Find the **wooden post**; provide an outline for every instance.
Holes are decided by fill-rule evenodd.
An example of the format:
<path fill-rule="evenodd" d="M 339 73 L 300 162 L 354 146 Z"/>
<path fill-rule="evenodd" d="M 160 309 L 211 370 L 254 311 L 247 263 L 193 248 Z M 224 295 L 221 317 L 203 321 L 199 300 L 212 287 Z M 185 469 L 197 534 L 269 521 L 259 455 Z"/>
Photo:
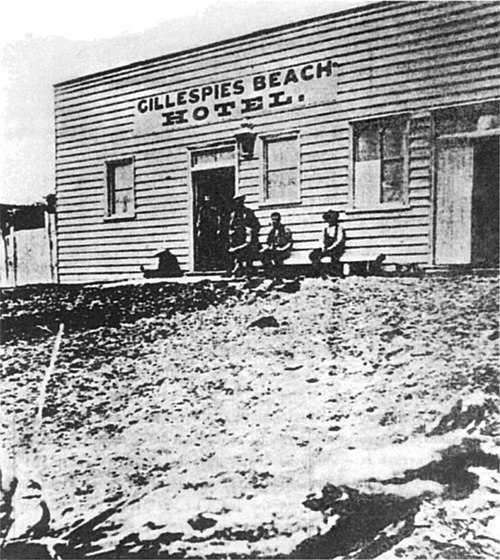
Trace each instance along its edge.
<path fill-rule="evenodd" d="M 38 449 L 39 440 L 43 418 L 43 411 L 48 383 L 54 370 L 62 339 L 65 324 L 61 323 L 57 334 L 49 365 L 45 373 L 41 386 L 37 406 L 37 416 L 35 422 L 33 441 L 33 452 L 36 453 Z"/>

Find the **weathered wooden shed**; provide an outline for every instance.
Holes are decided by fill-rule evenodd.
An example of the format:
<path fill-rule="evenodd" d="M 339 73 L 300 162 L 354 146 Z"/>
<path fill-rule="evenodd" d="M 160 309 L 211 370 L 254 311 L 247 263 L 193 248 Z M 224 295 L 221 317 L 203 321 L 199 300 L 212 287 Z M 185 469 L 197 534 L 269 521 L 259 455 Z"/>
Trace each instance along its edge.
<path fill-rule="evenodd" d="M 194 232 L 200 198 L 209 191 L 222 211 L 235 194 L 242 194 L 266 227 L 271 211 L 278 210 L 295 235 L 292 262 L 306 263 L 308 254 L 318 243 L 325 210 L 338 209 L 347 234 L 346 261 L 367 260 L 384 252 L 388 263 L 414 263 L 424 267 L 460 264 L 498 263 L 498 203 L 500 64 L 500 16 L 497 2 L 395 2 L 376 3 L 300 22 L 70 80 L 55 86 L 57 231 L 59 277 L 61 282 L 114 280 L 141 276 L 140 265 L 155 266 L 155 255 L 163 248 L 170 249 L 186 272 L 203 269 Z"/>
<path fill-rule="evenodd" d="M 0 227 L 2 239 L 0 245 L 0 287 L 9 287 L 32 284 L 51 283 L 56 282 L 56 256 L 55 217 L 53 203 L 53 195 L 49 195 L 47 204 L 43 203 L 38 203 L 30 205 L 22 205 L 0 204 Z"/>

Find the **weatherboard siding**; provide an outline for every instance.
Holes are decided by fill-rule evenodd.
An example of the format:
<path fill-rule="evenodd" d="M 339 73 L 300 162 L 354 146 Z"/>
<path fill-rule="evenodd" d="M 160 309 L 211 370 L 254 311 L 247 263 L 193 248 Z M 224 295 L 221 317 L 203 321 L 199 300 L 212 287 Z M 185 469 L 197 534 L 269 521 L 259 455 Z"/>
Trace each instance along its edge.
<path fill-rule="evenodd" d="M 239 38 L 65 82 L 55 87 L 56 121 L 56 187 L 58 207 L 58 263 L 61 282 L 94 281 L 140 277 L 140 266 L 155 267 L 154 254 L 165 245 L 171 249 L 185 270 L 191 264 L 191 208 L 189 148 L 232 142 L 242 120 L 238 118 L 201 125 L 188 125 L 158 133 L 134 134 L 134 107 L 141 98 L 226 81 L 329 58 L 338 64 L 337 93 L 334 102 L 250 115 L 258 137 L 254 159 L 238 161 L 237 188 L 260 218 L 266 232 L 270 212 L 277 207 L 295 234 L 294 260 L 306 262 L 308 252 L 316 246 L 322 227 L 321 213 L 331 207 L 342 211 L 347 237 L 346 260 L 363 260 L 384 252 L 392 262 L 430 263 L 433 139 L 431 109 L 499 97 L 499 6 L 485 2 L 400 2 L 377 4 Z M 408 205 L 395 209 L 353 209 L 351 202 L 351 121 L 406 112 L 412 117 L 407 165 Z M 280 207 L 260 205 L 261 173 L 259 136 L 288 131 L 299 131 L 300 153 L 301 204 Z M 126 156 L 134 156 L 135 188 L 135 218 L 128 220 L 104 219 L 104 161 Z"/>
<path fill-rule="evenodd" d="M 215 73 L 234 71 L 239 74 L 260 63 L 265 65 L 275 61 L 287 61 L 296 56 L 305 58 L 305 47 L 310 54 L 324 53 L 327 48 L 342 56 L 353 55 L 353 60 L 345 60 L 353 66 L 348 71 L 357 72 L 356 61 L 360 60 L 359 66 L 367 60 L 374 62 L 371 67 L 388 67 L 392 61 L 388 57 L 391 52 L 408 64 L 408 54 L 420 51 L 429 59 L 428 45 L 432 44 L 450 54 L 443 45 L 443 38 L 448 33 L 452 34 L 454 43 L 466 43 L 473 38 L 482 38 L 489 27 L 493 37 L 496 33 L 496 7 L 491 5 L 457 2 L 452 9 L 447 5 L 434 5 L 431 10 L 423 10 L 419 3 L 396 6 L 387 5 L 376 10 L 368 6 L 364 15 L 346 16 L 343 24 L 337 15 L 308 23 L 301 23 L 288 29 L 259 33 L 250 38 L 246 38 L 217 46 L 210 46 L 157 60 L 148 61 L 113 71 L 112 75 L 91 77 L 63 84 L 58 89 L 57 95 L 78 107 L 79 92 L 85 91 L 90 95 L 89 102 L 107 95 L 115 98 L 128 90 L 133 95 L 141 97 L 154 86 L 167 87 L 192 83 L 187 72 L 197 72 L 197 78 L 206 76 L 206 83 L 214 82 Z M 481 30 L 469 24 L 477 18 L 477 14 L 485 14 L 481 21 Z M 374 49 L 381 50 L 382 62 L 373 61 Z M 394 45 L 405 44 L 405 53 L 394 51 Z M 425 42 L 421 43 L 423 26 L 426 28 Z M 169 75 L 164 72 L 166 61 L 169 68 Z M 283 52 L 282 46 L 286 43 L 288 50 Z M 335 34 L 332 44 L 332 30 Z"/>

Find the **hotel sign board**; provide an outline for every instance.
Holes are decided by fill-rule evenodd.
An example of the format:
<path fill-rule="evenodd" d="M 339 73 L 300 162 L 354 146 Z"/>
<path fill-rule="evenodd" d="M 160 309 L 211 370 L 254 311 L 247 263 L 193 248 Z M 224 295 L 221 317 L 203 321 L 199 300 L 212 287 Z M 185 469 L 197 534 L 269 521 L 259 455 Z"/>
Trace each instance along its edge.
<path fill-rule="evenodd" d="M 225 81 L 216 82 L 186 89 L 176 90 L 144 97 L 136 101 L 134 108 L 134 133 L 139 135 L 175 129 L 185 125 L 195 125 L 210 124 L 231 119 L 248 118 L 278 110 L 297 108 L 335 101 L 337 89 L 337 65 L 331 60 L 327 59 L 314 62 Z"/>

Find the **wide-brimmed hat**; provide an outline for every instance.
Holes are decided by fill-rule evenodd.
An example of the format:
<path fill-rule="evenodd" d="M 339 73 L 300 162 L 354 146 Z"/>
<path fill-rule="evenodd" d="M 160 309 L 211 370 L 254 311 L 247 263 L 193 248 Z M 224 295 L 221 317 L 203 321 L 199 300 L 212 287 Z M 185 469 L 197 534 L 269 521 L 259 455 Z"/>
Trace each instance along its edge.
<path fill-rule="evenodd" d="M 331 210 L 329 210 L 323 214 L 322 218 L 326 221 L 337 220 L 339 219 L 339 212 L 329 209 Z"/>

